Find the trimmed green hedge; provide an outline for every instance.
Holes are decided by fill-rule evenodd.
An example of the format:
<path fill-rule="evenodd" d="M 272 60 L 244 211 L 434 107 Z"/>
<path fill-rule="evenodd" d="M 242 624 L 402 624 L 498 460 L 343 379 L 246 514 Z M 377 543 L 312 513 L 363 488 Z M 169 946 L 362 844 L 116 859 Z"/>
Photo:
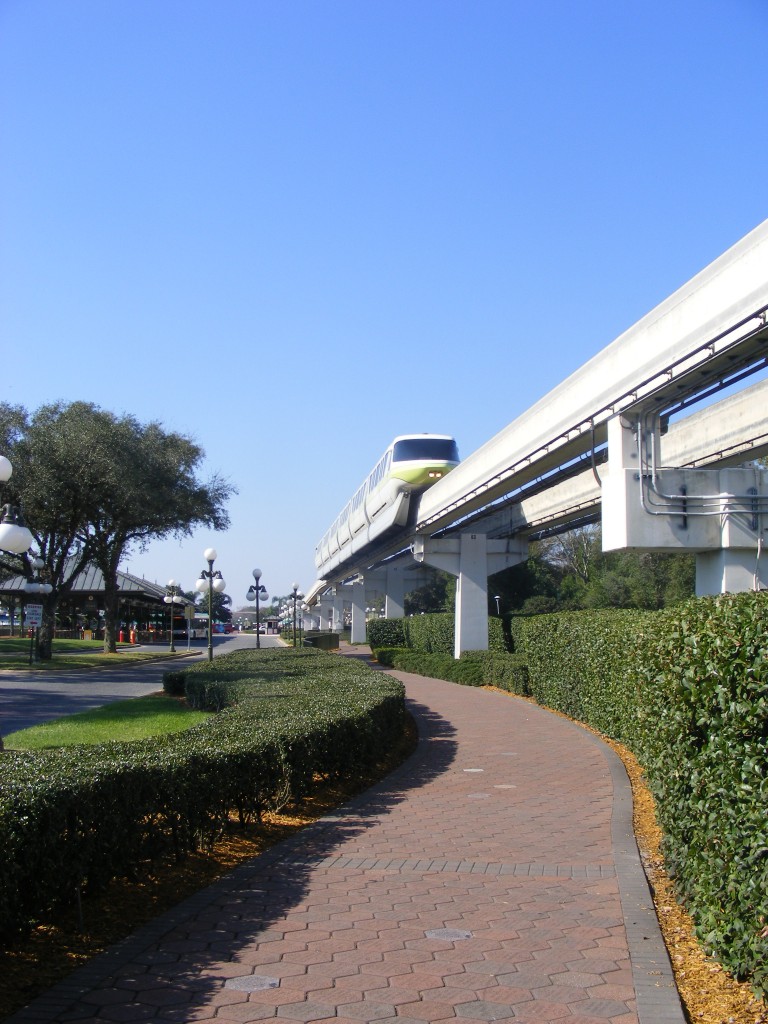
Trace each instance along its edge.
<path fill-rule="evenodd" d="M 178 856 L 214 841 L 234 811 L 244 823 L 309 792 L 314 776 L 357 778 L 387 754 L 402 735 L 404 716 L 403 686 L 357 662 L 318 652 L 267 649 L 224 656 L 181 673 L 192 704 L 221 712 L 183 733 L 131 743 L 113 743 L 36 752 L 6 752 L 0 759 L 0 939 L 7 941 L 58 905 L 73 901 L 78 890 L 99 888 L 115 876 L 130 875 L 139 865 L 171 849 Z M 169 673 L 168 689 L 178 689 L 179 673 Z"/>
<path fill-rule="evenodd" d="M 656 613 L 633 610 L 598 610 L 587 612 L 564 612 L 517 619 L 515 630 L 516 650 L 521 652 L 528 665 L 530 694 L 541 704 L 562 712 L 597 729 L 613 739 L 633 747 L 636 730 L 637 685 L 633 670 L 635 649 L 639 640 L 652 625 Z"/>
<path fill-rule="evenodd" d="M 651 643 L 646 643 L 634 663 L 642 699 L 638 704 L 637 751 L 656 797 L 667 863 L 692 915 L 701 941 L 737 976 L 749 978 L 758 990 L 768 994 L 768 649 L 768 594 L 746 593 L 690 601 L 678 611 L 659 614 Z"/>
<path fill-rule="evenodd" d="M 455 644 L 455 629 L 453 613 L 435 613 L 394 619 L 382 619 L 370 620 L 367 625 L 367 641 L 372 648 L 408 648 L 430 654 L 443 654 L 453 656 Z M 489 649 L 504 654 L 507 648 L 503 630 L 502 620 L 498 618 L 489 618 Z"/>
<path fill-rule="evenodd" d="M 480 652 L 467 652 L 457 660 L 446 654 L 430 654 L 406 648 L 375 648 L 373 653 L 379 663 L 385 666 L 421 675 L 474 686 L 493 686 L 526 696 L 529 692 L 527 663 L 519 656 L 490 651 Z"/>
<path fill-rule="evenodd" d="M 406 633 L 406 625 L 409 620 L 402 618 L 395 619 L 372 619 L 367 622 L 367 641 L 372 648 L 386 647 L 391 648 L 407 646 Z"/>

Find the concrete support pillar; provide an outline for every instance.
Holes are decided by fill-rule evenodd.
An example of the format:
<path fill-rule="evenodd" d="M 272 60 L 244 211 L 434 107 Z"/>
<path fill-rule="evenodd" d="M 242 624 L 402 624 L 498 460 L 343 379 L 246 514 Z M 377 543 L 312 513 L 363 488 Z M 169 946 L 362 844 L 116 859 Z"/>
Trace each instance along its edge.
<path fill-rule="evenodd" d="M 719 551 L 698 553 L 696 557 L 696 595 L 701 596 L 729 592 L 733 593 L 756 589 L 768 589 L 768 557 L 758 554 L 757 550 L 733 549 L 723 549 Z"/>
<path fill-rule="evenodd" d="M 402 566 L 386 566 L 385 587 L 385 618 L 400 618 L 404 616 L 405 583 L 404 570 Z"/>
<path fill-rule="evenodd" d="M 768 471 L 757 467 L 746 469 L 725 469 L 717 473 L 717 480 L 720 490 L 721 514 L 716 518 L 720 529 L 719 549 L 711 551 L 698 551 L 696 558 L 696 596 L 729 592 L 768 589 L 768 555 L 765 550 L 768 539 Z"/>
<path fill-rule="evenodd" d="M 457 536 L 442 538 L 417 537 L 414 543 L 413 553 L 416 560 L 446 571 L 457 577 L 455 620 L 454 658 L 458 658 L 464 651 L 488 649 L 488 604 L 487 577 L 527 559 L 527 542 L 516 538 L 496 540 L 490 539 L 484 534 L 467 532 Z"/>
<path fill-rule="evenodd" d="M 459 567 L 456 592 L 455 625 L 455 647 L 454 656 L 458 658 L 463 650 L 488 650 L 488 601 L 487 584 L 488 574 L 487 543 L 486 536 L 482 534 L 462 534 L 460 538 Z"/>
<path fill-rule="evenodd" d="M 363 581 L 352 583 L 351 592 L 351 643 L 364 643 L 366 640 L 366 604 L 365 585 Z"/>
<path fill-rule="evenodd" d="M 431 574 L 427 571 L 414 566 L 409 554 L 408 559 L 402 559 L 365 574 L 366 602 L 371 603 L 371 593 L 383 593 L 385 599 L 384 612 L 386 618 L 400 618 L 404 616 L 404 608 L 405 594 L 427 583 Z"/>
<path fill-rule="evenodd" d="M 302 622 L 304 631 L 315 630 L 320 629 L 320 619 L 319 608 L 307 609 L 302 613 Z"/>
<path fill-rule="evenodd" d="M 320 599 L 319 606 L 319 629 L 323 630 L 327 629 L 332 631 L 333 625 L 333 617 L 334 599 L 332 594 L 325 593 Z"/>
<path fill-rule="evenodd" d="M 344 615 L 344 602 L 345 596 L 343 587 L 340 586 L 335 588 L 333 603 L 333 609 L 332 632 L 339 632 L 343 629 Z"/>

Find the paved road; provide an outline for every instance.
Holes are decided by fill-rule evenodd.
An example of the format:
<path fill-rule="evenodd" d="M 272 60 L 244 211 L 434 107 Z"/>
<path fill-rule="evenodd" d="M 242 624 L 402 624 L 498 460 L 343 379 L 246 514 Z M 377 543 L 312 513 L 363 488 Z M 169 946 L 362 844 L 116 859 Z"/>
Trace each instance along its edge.
<path fill-rule="evenodd" d="M 623 766 L 611 749 L 575 724 L 517 698 L 396 672 L 405 683 L 409 705 L 419 727 L 418 750 L 402 767 L 357 799 L 245 865 L 131 936 L 9 1019 L 8 1024 L 140 1022 L 289 1022 L 328 1024 L 433 1024 L 458 1020 L 538 1024 L 683 1024 L 684 1018 L 632 832 L 630 788 Z"/>
<path fill-rule="evenodd" d="M 192 655 L 186 655 L 186 647 L 179 647 L 180 657 L 178 662 L 165 659 L 156 663 L 144 663 L 113 669 L 60 671 L 55 674 L 33 670 L 0 670 L 0 735 L 6 736 L 15 731 L 70 714 L 91 709 L 118 700 L 155 693 L 162 688 L 162 675 L 174 664 L 204 659 L 207 655 L 207 641 L 199 641 L 192 648 Z M 250 633 L 214 637 L 214 656 L 246 647 L 256 647 L 256 637 Z M 261 646 L 277 646 L 280 642 L 276 636 L 261 636 Z"/>

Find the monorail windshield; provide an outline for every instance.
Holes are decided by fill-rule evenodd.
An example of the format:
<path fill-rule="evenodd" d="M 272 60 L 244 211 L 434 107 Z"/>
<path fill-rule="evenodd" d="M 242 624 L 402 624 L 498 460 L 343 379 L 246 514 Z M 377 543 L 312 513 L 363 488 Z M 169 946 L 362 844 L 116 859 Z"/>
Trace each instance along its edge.
<path fill-rule="evenodd" d="M 437 438 L 431 437 L 421 438 L 416 437 L 399 440 L 394 444 L 393 462 L 428 460 L 455 462 L 459 462 L 458 448 L 455 440 L 448 438 Z"/>

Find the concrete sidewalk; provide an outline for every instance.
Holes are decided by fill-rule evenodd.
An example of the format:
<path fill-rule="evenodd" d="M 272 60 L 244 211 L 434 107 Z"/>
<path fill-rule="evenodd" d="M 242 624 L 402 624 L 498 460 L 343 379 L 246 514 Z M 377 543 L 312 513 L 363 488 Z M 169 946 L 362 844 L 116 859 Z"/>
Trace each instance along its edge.
<path fill-rule="evenodd" d="M 416 752 L 400 769 L 334 815 L 326 817 L 190 899 L 77 972 L 8 1022 L 250 1022 L 268 1020 L 359 1022 L 515 1021 L 519 1024 L 683 1024 L 684 1018 L 632 833 L 630 788 L 621 760 L 589 732 L 527 702 L 495 693 L 395 672 L 404 682 L 421 738 Z"/>

